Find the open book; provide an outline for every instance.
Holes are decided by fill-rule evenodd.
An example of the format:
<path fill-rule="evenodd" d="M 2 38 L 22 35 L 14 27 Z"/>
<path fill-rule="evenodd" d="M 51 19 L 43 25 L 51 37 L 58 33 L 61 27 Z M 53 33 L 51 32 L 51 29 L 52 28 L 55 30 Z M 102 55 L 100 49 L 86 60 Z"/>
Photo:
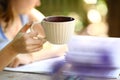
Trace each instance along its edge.
<path fill-rule="evenodd" d="M 64 62 L 64 56 L 60 57 L 54 58 L 49 59 L 36 62 L 26 65 L 14 68 L 11 68 L 7 67 L 3 70 L 13 71 L 22 72 L 27 72 L 36 73 L 40 73 L 51 74 L 57 71 L 60 67 L 61 64 L 61 67 Z"/>

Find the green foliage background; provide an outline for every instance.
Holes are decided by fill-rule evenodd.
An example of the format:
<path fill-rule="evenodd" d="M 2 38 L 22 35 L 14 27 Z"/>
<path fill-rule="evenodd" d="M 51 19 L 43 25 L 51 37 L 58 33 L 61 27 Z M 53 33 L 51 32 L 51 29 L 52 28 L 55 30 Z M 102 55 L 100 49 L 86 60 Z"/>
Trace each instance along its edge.
<path fill-rule="evenodd" d="M 46 16 L 58 15 L 62 15 L 69 16 L 69 14 L 73 13 L 78 15 L 80 18 L 77 19 L 79 19 L 77 23 L 76 21 L 76 27 L 75 31 L 77 32 L 80 31 L 81 28 L 87 26 L 88 25 L 88 21 L 86 15 L 86 10 L 83 3 L 84 3 L 83 0 L 41 0 L 41 6 L 37 8 Z M 74 15 L 73 16 L 74 18 Z"/>

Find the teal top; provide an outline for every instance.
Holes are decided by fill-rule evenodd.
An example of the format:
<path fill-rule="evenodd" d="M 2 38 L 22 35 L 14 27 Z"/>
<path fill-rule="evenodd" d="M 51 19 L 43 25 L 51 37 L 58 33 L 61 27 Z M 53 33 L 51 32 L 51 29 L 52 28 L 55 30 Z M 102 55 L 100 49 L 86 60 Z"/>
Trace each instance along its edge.
<path fill-rule="evenodd" d="M 5 35 L 3 31 L 2 32 L 2 28 L 0 24 L 0 50 L 6 46 L 10 41 Z M 24 15 L 20 15 L 20 18 L 23 26 L 29 21 L 28 18 L 28 16 Z"/>

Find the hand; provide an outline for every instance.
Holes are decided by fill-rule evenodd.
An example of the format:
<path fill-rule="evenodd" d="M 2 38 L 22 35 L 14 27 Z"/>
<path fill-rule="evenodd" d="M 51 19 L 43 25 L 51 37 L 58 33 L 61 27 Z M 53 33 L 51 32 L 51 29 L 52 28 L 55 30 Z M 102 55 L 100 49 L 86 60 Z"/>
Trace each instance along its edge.
<path fill-rule="evenodd" d="M 15 59 L 7 66 L 10 67 L 16 67 L 27 64 L 31 63 L 33 61 L 32 58 L 31 54 L 20 54 L 18 55 L 17 55 Z"/>
<path fill-rule="evenodd" d="M 41 49 L 43 44 L 45 41 L 44 39 L 35 39 L 33 38 L 38 36 L 38 33 L 34 32 L 26 33 L 27 29 L 30 28 L 31 24 L 28 24 L 24 26 L 13 40 L 10 44 L 14 51 L 18 53 L 28 53 L 37 51 Z"/>

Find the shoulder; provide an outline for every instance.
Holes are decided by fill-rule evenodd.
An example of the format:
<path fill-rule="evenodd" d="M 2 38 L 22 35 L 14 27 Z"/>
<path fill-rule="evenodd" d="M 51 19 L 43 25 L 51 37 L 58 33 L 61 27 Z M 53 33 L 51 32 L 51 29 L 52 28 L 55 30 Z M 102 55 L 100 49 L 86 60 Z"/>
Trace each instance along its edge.
<path fill-rule="evenodd" d="M 45 16 L 39 11 L 37 9 L 33 8 L 28 15 L 30 21 L 42 21 Z"/>

